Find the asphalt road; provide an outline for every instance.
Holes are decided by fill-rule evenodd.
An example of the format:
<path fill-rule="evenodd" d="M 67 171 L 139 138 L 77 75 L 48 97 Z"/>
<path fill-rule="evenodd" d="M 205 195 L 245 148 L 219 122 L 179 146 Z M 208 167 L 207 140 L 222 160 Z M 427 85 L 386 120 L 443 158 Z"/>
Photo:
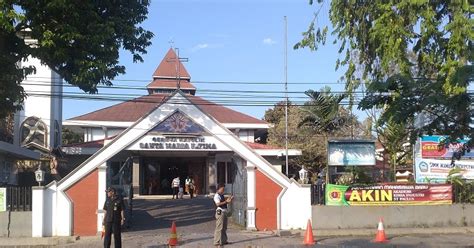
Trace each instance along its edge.
<path fill-rule="evenodd" d="M 138 199 L 134 201 L 134 211 L 131 228 L 123 232 L 123 247 L 167 247 L 167 243 L 170 236 L 170 228 L 172 221 L 176 221 L 178 237 L 180 247 L 212 247 L 213 234 L 215 222 L 214 217 L 214 208 L 212 199 L 201 197 L 193 199 L 180 199 L 176 200 L 164 199 Z M 229 248 L 262 248 L 285 247 L 325 247 L 358 248 L 397 247 L 401 248 L 430 247 L 474 247 L 474 234 L 424 235 L 409 235 L 389 237 L 389 242 L 385 244 L 376 244 L 371 241 L 375 237 L 347 237 L 327 238 L 315 236 L 317 243 L 312 246 L 303 246 L 303 237 L 297 236 L 278 237 L 273 232 L 248 232 L 237 226 L 230 226 L 228 232 L 229 240 L 233 243 L 224 247 Z M 102 247 L 102 242 L 99 237 L 82 237 L 73 244 L 66 245 L 70 247 Z"/>

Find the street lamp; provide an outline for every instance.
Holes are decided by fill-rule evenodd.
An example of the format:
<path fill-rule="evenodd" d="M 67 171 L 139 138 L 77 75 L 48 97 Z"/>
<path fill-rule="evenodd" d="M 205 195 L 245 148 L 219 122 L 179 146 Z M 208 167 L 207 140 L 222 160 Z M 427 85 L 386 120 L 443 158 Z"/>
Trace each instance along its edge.
<path fill-rule="evenodd" d="M 40 165 L 39 165 L 37 170 L 35 172 L 35 178 L 39 185 L 40 187 L 41 185 L 41 183 L 44 182 L 44 178 L 45 172 L 42 170 L 41 169 Z"/>
<path fill-rule="evenodd" d="M 302 168 L 299 172 L 299 176 L 302 183 L 305 184 L 306 184 L 308 180 L 307 176 L 308 178 L 308 171 L 304 169 L 304 167 L 302 167 Z"/>

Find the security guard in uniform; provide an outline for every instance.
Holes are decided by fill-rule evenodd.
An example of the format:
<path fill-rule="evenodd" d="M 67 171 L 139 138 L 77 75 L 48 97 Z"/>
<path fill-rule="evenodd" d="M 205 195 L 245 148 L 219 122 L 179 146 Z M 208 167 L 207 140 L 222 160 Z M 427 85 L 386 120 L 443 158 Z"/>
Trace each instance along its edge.
<path fill-rule="evenodd" d="M 125 208 L 123 200 L 116 194 L 116 190 L 110 186 L 106 191 L 108 197 L 104 205 L 103 210 L 105 210 L 104 218 L 102 223 L 105 228 L 104 243 L 104 248 L 110 248 L 111 244 L 111 236 L 113 232 L 114 238 L 114 248 L 121 248 L 121 227 L 125 221 L 124 214 L 124 208 Z"/>
<path fill-rule="evenodd" d="M 214 201 L 216 206 L 216 212 L 215 216 L 216 220 L 216 226 L 214 234 L 214 245 L 219 248 L 220 248 L 229 243 L 227 239 L 227 212 L 228 204 L 232 203 L 233 196 L 227 197 L 227 199 L 224 195 L 225 189 L 225 184 L 219 184 L 218 189 L 214 197 Z"/>

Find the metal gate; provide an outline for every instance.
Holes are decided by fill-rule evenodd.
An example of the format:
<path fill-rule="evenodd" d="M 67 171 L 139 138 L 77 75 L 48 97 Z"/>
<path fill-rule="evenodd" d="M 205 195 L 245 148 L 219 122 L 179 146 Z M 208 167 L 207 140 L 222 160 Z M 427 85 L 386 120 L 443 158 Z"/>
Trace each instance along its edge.
<path fill-rule="evenodd" d="M 232 159 L 232 164 L 234 180 L 232 185 L 231 192 L 234 196 L 234 199 L 231 205 L 231 217 L 234 223 L 238 224 L 245 227 L 246 225 L 247 196 L 247 180 L 246 165 L 246 161 L 239 157 L 235 155 Z"/>

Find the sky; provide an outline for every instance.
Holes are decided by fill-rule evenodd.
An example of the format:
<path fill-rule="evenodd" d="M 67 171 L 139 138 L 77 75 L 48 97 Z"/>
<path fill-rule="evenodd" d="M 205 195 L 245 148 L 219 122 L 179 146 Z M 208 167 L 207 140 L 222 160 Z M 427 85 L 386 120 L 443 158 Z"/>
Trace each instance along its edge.
<path fill-rule="evenodd" d="M 335 70 L 335 64 L 338 57 L 338 47 L 332 44 L 334 37 L 329 37 L 328 42 L 316 52 L 305 49 L 294 50 L 293 45 L 302 39 L 302 32 L 306 31 L 318 7 L 309 5 L 309 0 L 263 0 L 257 1 L 243 0 L 239 1 L 231 0 L 155 0 L 150 4 L 148 19 L 141 25 L 155 34 L 151 44 L 148 48 L 143 63 L 133 63 L 130 54 L 123 50 L 120 55 L 120 63 L 126 66 L 126 74 L 119 76 L 114 84 L 140 87 L 144 87 L 150 82 L 154 71 L 172 44 L 180 50 L 180 56 L 190 59 L 184 65 L 191 76 L 191 80 L 197 89 L 197 95 L 212 100 L 213 95 L 205 90 L 217 90 L 230 91 L 237 90 L 278 91 L 272 96 L 283 97 L 284 84 L 262 85 L 247 85 L 227 83 L 216 84 L 215 82 L 267 82 L 280 83 L 284 82 L 284 44 L 285 30 L 284 15 L 288 18 L 288 90 L 302 93 L 290 94 L 290 100 L 305 96 L 303 92 L 309 89 L 318 90 L 327 84 L 335 91 L 342 91 L 345 85 L 337 82 L 344 73 L 344 69 Z M 64 99 L 63 118 L 67 119 L 118 103 L 109 101 L 72 100 Z M 258 118 L 263 118 L 265 111 L 270 106 L 228 106 L 234 109 Z M 326 4 L 321 10 L 317 21 L 321 26 L 329 24 L 328 15 L 329 6 Z M 98 93 L 128 93 L 145 96 L 146 91 L 124 91 L 100 88 Z M 66 87 L 64 91 L 79 91 Z M 358 111 L 359 118 L 362 119 L 363 113 Z"/>

